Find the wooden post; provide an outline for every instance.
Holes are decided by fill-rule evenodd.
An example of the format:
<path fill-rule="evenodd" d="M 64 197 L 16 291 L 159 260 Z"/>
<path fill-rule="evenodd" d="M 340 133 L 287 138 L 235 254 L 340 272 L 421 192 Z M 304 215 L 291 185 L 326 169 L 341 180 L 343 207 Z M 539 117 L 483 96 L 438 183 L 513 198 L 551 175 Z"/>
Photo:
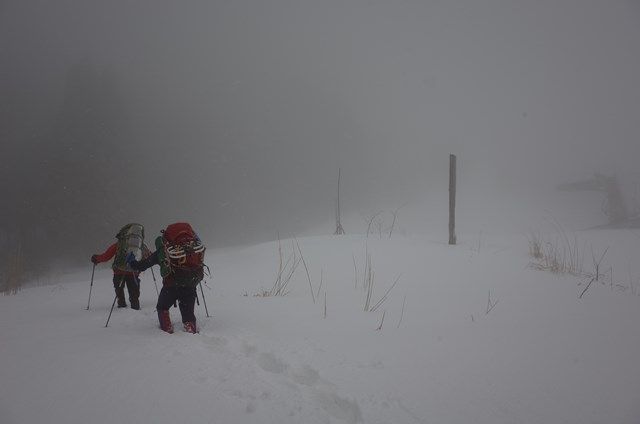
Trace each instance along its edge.
<path fill-rule="evenodd" d="M 450 153 L 449 187 L 449 245 L 456 245 L 455 224 L 455 215 L 456 181 L 456 156 Z"/>
<path fill-rule="evenodd" d="M 343 235 L 346 233 L 345 232 L 341 224 L 341 220 L 340 199 L 340 184 L 341 174 L 341 170 L 339 167 L 338 184 L 338 192 L 336 210 L 336 229 L 334 234 L 337 235 Z"/>

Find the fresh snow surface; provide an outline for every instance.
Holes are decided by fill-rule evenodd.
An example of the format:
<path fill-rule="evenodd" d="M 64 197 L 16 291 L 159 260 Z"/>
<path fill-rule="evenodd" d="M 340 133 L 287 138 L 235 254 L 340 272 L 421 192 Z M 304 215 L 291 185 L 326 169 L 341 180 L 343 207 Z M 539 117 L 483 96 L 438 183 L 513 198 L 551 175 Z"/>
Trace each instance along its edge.
<path fill-rule="evenodd" d="M 614 270 L 614 276 L 592 284 L 582 299 L 578 297 L 587 284 L 580 278 L 531 269 L 527 237 L 479 235 L 452 247 L 434 237 L 360 235 L 309 237 L 298 240 L 317 300 L 313 303 L 304 263 L 300 263 L 288 286 L 290 293 L 280 297 L 255 296 L 273 285 L 279 265 L 277 241 L 244 248 L 209 250 L 206 258 L 214 274 L 203 289 L 211 318 L 206 317 L 203 302 L 196 309 L 200 334 L 183 333 L 177 309 L 170 310 L 177 332 L 169 336 L 157 327 L 154 283 L 148 271 L 142 279 L 142 310 L 115 309 L 107 329 L 105 324 L 114 295 L 109 267 L 101 265 L 96 272 L 90 310 L 86 310 L 91 267 L 61 276 L 51 285 L 27 288 L 12 296 L 0 296 L 0 424 L 172 423 L 267 424 L 304 423 L 541 423 L 640 423 L 640 255 L 640 236 L 627 230 L 591 230 L 577 234 L 587 273 L 591 267 L 591 245 L 596 253 L 610 247 L 601 267 Z M 363 270 L 369 253 L 374 276 L 373 306 L 400 275 L 399 281 L 376 312 L 364 312 Z M 292 253 L 292 240 L 282 240 L 281 249 L 285 263 Z"/>

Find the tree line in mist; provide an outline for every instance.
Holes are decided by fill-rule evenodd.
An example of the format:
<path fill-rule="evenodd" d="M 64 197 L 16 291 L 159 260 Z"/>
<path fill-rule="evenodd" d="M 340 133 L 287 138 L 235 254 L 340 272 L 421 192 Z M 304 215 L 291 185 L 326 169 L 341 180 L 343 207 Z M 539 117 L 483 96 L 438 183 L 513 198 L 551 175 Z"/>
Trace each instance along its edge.
<path fill-rule="evenodd" d="M 114 74 L 87 64 L 73 66 L 67 74 L 62 101 L 55 116 L 46 128 L 33 128 L 32 140 L 9 140 L 11 146 L 0 182 L 4 200 L 0 213 L 0 255 L 4 260 L 1 266 L 5 284 L 15 284 L 16 278 L 36 277 L 48 271 L 54 261 L 77 262 L 95 250 L 95 239 L 111 239 L 137 206 L 136 183 L 132 169 L 134 159 L 126 151 L 127 141 L 131 137 L 129 120 Z"/>

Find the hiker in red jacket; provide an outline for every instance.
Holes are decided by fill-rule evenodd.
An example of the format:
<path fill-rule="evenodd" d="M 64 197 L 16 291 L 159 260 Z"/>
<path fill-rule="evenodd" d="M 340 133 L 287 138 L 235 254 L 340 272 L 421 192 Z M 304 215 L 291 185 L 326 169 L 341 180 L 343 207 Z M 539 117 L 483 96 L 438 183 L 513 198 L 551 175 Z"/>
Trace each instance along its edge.
<path fill-rule="evenodd" d="M 140 294 L 140 285 L 139 272 L 129 267 L 126 261 L 126 257 L 128 253 L 136 251 L 140 257 L 146 257 L 150 255 L 150 251 L 144 243 L 144 228 L 139 224 L 128 224 L 120 230 L 116 236 L 118 241 L 109 246 L 105 252 L 101 254 L 95 254 L 91 256 L 91 261 L 95 264 L 102 263 L 114 258 L 112 265 L 113 273 L 113 282 L 117 300 L 117 307 L 122 308 L 127 306 L 124 291 L 125 284 L 129 295 L 130 304 L 132 309 L 139 310 L 140 308 L 139 298 Z"/>

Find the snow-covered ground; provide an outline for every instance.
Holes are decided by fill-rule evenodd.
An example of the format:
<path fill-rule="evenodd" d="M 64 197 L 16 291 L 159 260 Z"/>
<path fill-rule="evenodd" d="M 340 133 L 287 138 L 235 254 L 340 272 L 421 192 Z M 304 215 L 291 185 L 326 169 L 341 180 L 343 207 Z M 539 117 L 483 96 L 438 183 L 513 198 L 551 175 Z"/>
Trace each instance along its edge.
<path fill-rule="evenodd" d="M 0 422 L 4 424 L 43 423 L 259 423 L 263 424 L 312 423 L 636 423 L 640 422 L 640 236 L 628 230 L 591 230 L 575 234 L 584 253 L 584 271 L 591 272 L 591 245 L 596 253 L 610 247 L 601 267 L 614 270 L 613 279 L 604 277 L 579 298 L 585 287 L 584 279 L 531 269 L 526 235 L 499 236 L 483 233 L 452 247 L 436 237 L 395 235 L 390 239 L 383 234 L 312 237 L 298 239 L 317 299 L 314 304 L 304 264 L 300 263 L 288 286 L 289 294 L 279 297 L 255 296 L 272 287 L 279 265 L 277 241 L 244 248 L 209 250 L 207 254 L 213 275 L 204 290 L 211 318 L 206 317 L 203 303 L 196 307 L 200 334 L 162 333 L 157 326 L 154 283 L 147 271 L 142 280 L 142 310 L 116 309 L 107 328 L 104 327 L 114 295 L 110 270 L 103 264 L 96 273 L 90 310 L 86 310 L 91 267 L 61 277 L 57 284 L 25 289 L 14 296 L 0 297 Z M 373 306 L 399 276 L 398 282 L 375 312 L 365 312 L 364 265 L 369 253 L 374 274 Z M 291 239 L 281 241 L 285 262 L 293 250 Z M 173 322 L 179 322 L 178 310 L 171 308 Z"/>

